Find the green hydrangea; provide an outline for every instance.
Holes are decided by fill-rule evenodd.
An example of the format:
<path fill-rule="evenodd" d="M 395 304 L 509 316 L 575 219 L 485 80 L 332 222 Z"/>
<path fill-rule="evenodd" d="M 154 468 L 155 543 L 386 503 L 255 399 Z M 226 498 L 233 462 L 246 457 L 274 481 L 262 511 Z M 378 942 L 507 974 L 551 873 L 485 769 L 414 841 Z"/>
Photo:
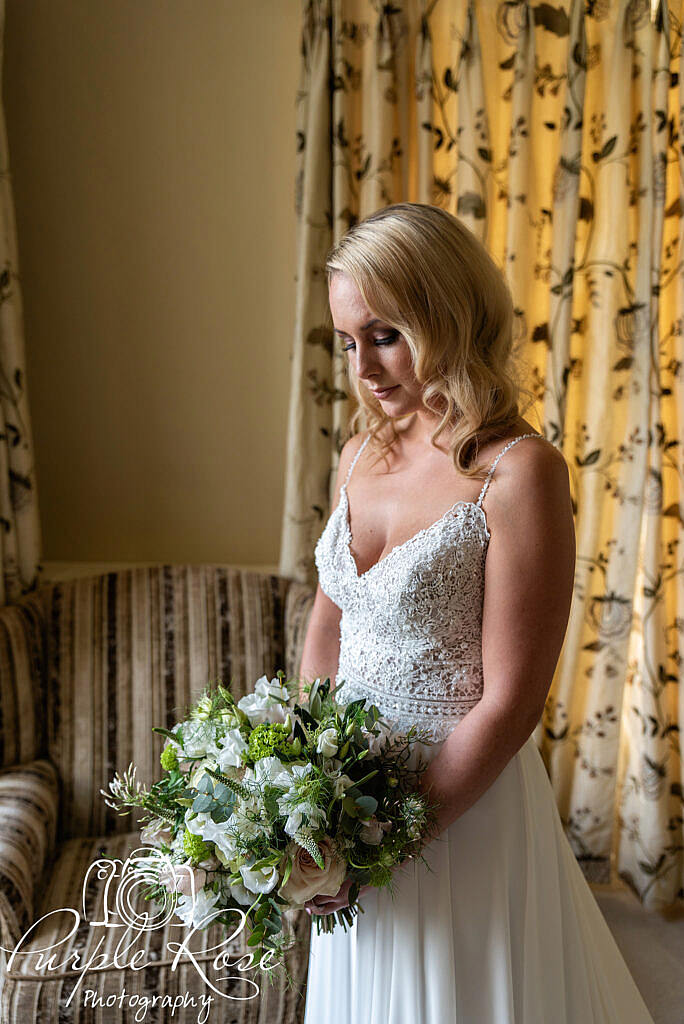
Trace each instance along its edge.
<path fill-rule="evenodd" d="M 288 740 L 289 730 L 282 723 L 262 723 L 254 728 L 250 735 L 248 749 L 248 755 L 251 760 L 256 761 L 267 756 L 291 756 L 293 749 Z"/>
<path fill-rule="evenodd" d="M 183 838 L 183 849 L 187 856 L 193 861 L 200 862 L 208 858 L 211 854 L 211 850 L 200 836 L 194 834 L 186 829 Z"/>
<path fill-rule="evenodd" d="M 175 748 L 169 745 L 170 746 L 165 747 L 160 756 L 160 761 L 162 768 L 169 771 L 177 769 L 179 764 Z"/>

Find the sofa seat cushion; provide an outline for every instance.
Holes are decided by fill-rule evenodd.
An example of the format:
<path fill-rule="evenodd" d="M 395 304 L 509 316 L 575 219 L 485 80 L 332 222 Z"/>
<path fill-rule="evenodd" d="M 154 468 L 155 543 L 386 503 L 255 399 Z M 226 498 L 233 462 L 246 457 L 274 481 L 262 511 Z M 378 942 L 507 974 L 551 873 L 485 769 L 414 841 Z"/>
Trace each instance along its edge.
<path fill-rule="evenodd" d="M 244 931 L 232 939 L 220 924 L 192 934 L 175 915 L 146 929 L 135 926 L 136 915 L 154 914 L 155 906 L 145 899 L 140 885 L 130 886 L 121 877 L 127 857 L 141 845 L 138 831 L 114 836 L 68 840 L 62 845 L 36 916 L 39 923 L 7 960 L 0 1002 L 0 1019 L 6 1024 L 76 1021 L 117 1023 L 137 1020 L 256 1022 L 302 1022 L 309 946 L 310 918 L 304 911 L 289 911 L 287 917 L 297 941 L 288 954 L 287 968 L 295 983 L 290 986 L 284 978 L 271 984 L 263 973 L 237 961 L 250 952 Z"/>

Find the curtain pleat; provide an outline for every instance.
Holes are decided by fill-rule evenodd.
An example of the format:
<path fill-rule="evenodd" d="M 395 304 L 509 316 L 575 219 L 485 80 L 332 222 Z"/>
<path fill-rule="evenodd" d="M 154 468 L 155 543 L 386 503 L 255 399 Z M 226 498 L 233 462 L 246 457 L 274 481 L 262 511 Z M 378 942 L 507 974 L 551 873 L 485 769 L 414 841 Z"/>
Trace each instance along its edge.
<path fill-rule="evenodd" d="M 0 605 L 16 602 L 23 595 L 37 588 L 42 580 L 40 520 L 38 513 L 34 450 L 27 393 L 22 304 L 18 263 L 18 251 L 4 110 L 0 104 Z M 2 60 L 4 43 L 5 1 L 0 0 L 0 65 Z"/>
<path fill-rule="evenodd" d="M 503 0 L 415 0 L 385 4 L 363 0 L 304 3 L 297 190 L 299 222 L 297 319 L 294 343 L 287 476 L 280 569 L 287 576 L 314 584 L 313 548 L 329 514 L 332 485 L 352 409 L 342 354 L 332 344 L 324 266 L 326 252 L 348 227 L 377 208 L 404 200 L 440 205 L 457 215 L 481 240 L 506 275 L 515 304 L 514 341 L 536 399 L 535 417 L 570 467 L 577 540 L 575 588 L 567 635 L 537 736 L 569 839 L 588 877 L 605 881 L 618 872 L 649 906 L 670 905 L 683 897 L 680 662 L 683 627 L 682 572 L 682 215 L 680 195 L 684 156 L 681 10 L 637 0 L 564 1 L 555 6 Z"/>

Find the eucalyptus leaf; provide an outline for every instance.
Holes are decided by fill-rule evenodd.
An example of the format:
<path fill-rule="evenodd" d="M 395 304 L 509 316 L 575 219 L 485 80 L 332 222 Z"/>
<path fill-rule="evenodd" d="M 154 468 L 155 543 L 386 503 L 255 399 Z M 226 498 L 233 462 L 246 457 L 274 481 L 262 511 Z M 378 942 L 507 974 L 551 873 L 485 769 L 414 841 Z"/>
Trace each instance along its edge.
<path fill-rule="evenodd" d="M 365 815 L 369 817 L 374 813 L 378 806 L 378 801 L 373 797 L 369 795 L 365 795 L 356 799 L 356 805 Z"/>

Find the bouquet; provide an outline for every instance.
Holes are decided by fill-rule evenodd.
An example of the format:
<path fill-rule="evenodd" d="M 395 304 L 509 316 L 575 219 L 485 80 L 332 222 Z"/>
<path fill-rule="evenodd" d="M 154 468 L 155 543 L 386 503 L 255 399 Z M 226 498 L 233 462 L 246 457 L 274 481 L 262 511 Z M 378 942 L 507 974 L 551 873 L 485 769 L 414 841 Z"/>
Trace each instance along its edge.
<path fill-rule="evenodd" d="M 143 808 L 142 851 L 132 866 L 146 881 L 145 898 L 167 906 L 187 925 L 199 929 L 215 920 L 228 926 L 231 912 L 241 914 L 258 966 L 284 967 L 284 955 L 294 942 L 284 912 L 300 908 L 317 894 L 335 896 L 346 879 L 352 879 L 347 906 L 333 914 L 315 916 L 318 932 L 349 926 L 363 908 L 357 899 L 361 885 L 392 888 L 392 869 L 409 858 L 424 860 L 421 850 L 431 836 L 436 809 L 415 786 L 426 764 L 408 767 L 412 748 L 421 737 L 414 727 L 400 734 L 381 719 L 375 704 L 366 711 L 364 698 L 344 704 L 337 698 L 343 682 L 331 693 L 330 679 L 316 681 L 301 685 L 278 671 L 274 680 L 262 675 L 253 691 L 236 702 L 228 686 L 210 684 L 184 720 L 169 730 L 155 728 L 167 741 L 161 755 L 163 778 L 147 789 L 138 782 L 133 764 L 101 791 L 108 805 L 125 815 L 134 807 Z"/>

